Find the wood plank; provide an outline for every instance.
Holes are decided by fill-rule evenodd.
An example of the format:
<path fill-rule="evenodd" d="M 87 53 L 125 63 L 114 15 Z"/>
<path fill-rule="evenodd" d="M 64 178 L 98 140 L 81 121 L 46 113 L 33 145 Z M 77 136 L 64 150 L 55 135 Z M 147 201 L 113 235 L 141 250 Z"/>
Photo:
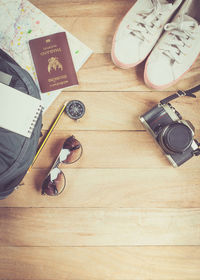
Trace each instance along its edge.
<path fill-rule="evenodd" d="M 0 217 L 0 224 L 1 228 L 0 237 L 0 246 L 56 246 L 84 246 L 124 246 L 147 245 L 200 245 L 200 209 L 142 209 L 120 208 L 53 208 L 1 208 Z"/>
<path fill-rule="evenodd" d="M 83 118 L 78 121 L 71 120 L 66 114 L 64 114 L 54 130 L 65 130 L 66 128 L 70 130 L 110 130 L 108 131 L 117 130 L 119 131 L 124 130 L 145 130 L 139 120 L 139 116 L 151 109 L 160 102 L 160 100 L 175 92 L 95 92 L 77 92 L 63 91 L 52 105 L 45 113 L 43 119 L 43 129 L 47 130 L 59 112 L 65 102 L 75 99 L 81 100 L 86 105 L 86 112 Z M 187 97 L 177 99 L 172 104 L 182 115 L 183 119 L 190 120 L 196 129 L 200 129 L 199 122 L 200 98 L 197 92 L 197 98 L 195 99 Z"/>
<path fill-rule="evenodd" d="M 51 135 L 46 145 L 43 149 L 34 165 L 34 168 L 50 168 L 58 154 L 66 138 L 73 134 L 81 142 L 84 150 L 83 154 L 80 160 L 69 167 L 74 168 L 134 168 L 138 169 L 145 168 L 169 168 L 173 168 L 164 155 L 160 148 L 151 135 L 144 131 L 112 131 L 114 132 L 106 131 L 54 131 Z M 195 168 L 198 164 L 199 160 L 198 157 L 194 157 L 184 164 L 184 168 Z"/>
<path fill-rule="evenodd" d="M 120 91 L 153 91 L 146 86 L 145 86 L 143 77 L 145 61 L 136 67 L 132 69 L 126 70 L 117 68 L 112 62 L 110 54 L 93 54 L 81 69 L 78 73 L 79 87 L 70 88 L 70 91 Z M 173 91 L 179 89 L 185 90 L 198 84 L 199 84 L 199 75 L 200 59 L 199 57 L 192 67 L 190 71 L 186 73 L 182 79 L 177 83 L 166 90 Z"/>
<path fill-rule="evenodd" d="M 47 10 L 45 10 L 48 15 L 52 16 L 50 11 L 55 12 L 55 20 L 65 28 L 71 32 L 94 50 L 95 53 L 102 53 L 100 54 L 93 54 L 92 56 L 83 68 L 79 72 L 78 76 L 80 85 L 72 90 L 76 91 L 79 90 L 88 91 L 86 90 L 117 91 L 121 90 L 130 91 L 136 90 L 151 91 L 153 90 L 145 86 L 143 79 L 144 62 L 133 69 L 127 70 L 118 69 L 113 63 L 111 59 L 110 54 L 112 39 L 120 18 L 113 18 L 110 14 L 108 18 L 105 13 L 101 13 L 100 21 L 94 12 L 93 5 L 94 5 L 99 13 L 99 9 L 98 4 L 106 9 L 110 8 L 111 10 L 115 10 L 115 7 L 108 7 L 108 5 L 112 6 L 113 2 L 109 1 L 105 1 L 105 5 L 103 7 L 102 2 L 94 1 L 92 5 L 90 3 L 90 9 L 92 6 L 93 13 L 92 19 L 89 17 L 83 18 L 79 12 L 77 19 L 73 13 L 77 7 L 81 9 L 82 8 L 85 16 L 87 15 L 86 8 L 86 1 L 76 1 L 72 3 L 67 3 L 62 1 L 58 3 L 54 1 L 47 4 L 43 2 Z M 186 73 L 183 79 L 175 85 L 169 88 L 169 90 L 175 90 L 179 88 L 186 89 L 195 84 L 198 83 L 198 77 L 200 60 L 199 58 L 190 71 Z M 67 12 L 70 8 L 70 17 L 63 17 L 59 18 L 58 16 L 61 11 L 66 16 Z M 120 2 L 116 1 L 114 5 L 124 6 L 127 11 L 124 1 Z M 42 1 L 34 3 L 41 9 Z M 58 4 L 62 5 L 63 9 L 57 8 Z M 93 34 L 91 41 L 91 34 Z M 127 4 L 130 6 L 131 3 Z"/>
<path fill-rule="evenodd" d="M 125 0 L 127 1 L 121 0 L 116 1 L 100 0 L 102 1 L 94 0 L 75 0 L 71 1 L 59 0 L 56 1 L 52 0 L 45 1 L 45 0 L 32 0 L 30 1 L 50 17 L 79 17 L 83 16 L 89 18 L 95 16 L 101 17 L 102 16 L 123 16 L 129 9 L 133 4 L 133 0 Z"/>
<path fill-rule="evenodd" d="M 96 280 L 103 280 L 107 279 L 112 280 L 133 280 L 137 279 L 144 280 L 199 280 L 200 270 L 200 247 L 179 246 L 173 247 L 163 246 L 165 247 L 151 247 L 81 247 L 66 247 L 68 248 L 53 247 L 48 248 L 42 247 L 23 247 L 19 248 L 5 247 L 0 247 L 0 271 L 1 279 L 14 280 L 53 280 L 57 279 L 64 280 Z"/>
<path fill-rule="evenodd" d="M 120 0 L 116 1 L 78 0 L 69 1 L 61 0 L 30 0 L 39 8 L 93 49 L 94 53 L 78 73 L 79 86 L 64 91 L 44 115 L 44 132 L 48 129 L 65 100 L 80 99 L 86 104 L 86 116 L 79 121 L 75 122 L 63 116 L 31 172 L 25 178 L 23 186 L 11 196 L 0 203 L 0 279 L 17 280 L 52 280 L 56 279 L 81 280 L 99 279 L 132 280 L 199 280 L 200 270 L 200 198 L 198 158 L 194 158 L 178 169 L 172 168 L 150 136 L 146 133 L 138 120 L 138 116 L 148 110 L 161 99 L 177 89 L 186 89 L 199 83 L 199 74 L 200 58 L 179 83 L 163 92 L 155 92 L 145 86 L 143 80 L 144 62 L 132 70 L 121 70 L 113 65 L 110 55 L 112 38 L 118 23 L 126 12 L 133 4 L 132 0 Z M 72 133 L 80 139 L 84 147 L 84 157 L 73 166 L 61 166 L 71 186 L 60 197 L 54 198 L 40 196 L 40 187 L 43 179 L 60 148 L 64 139 Z M 185 119 L 189 119 L 197 129 L 196 136 L 200 138 L 199 120 L 199 98 L 195 101 L 187 98 L 173 103 Z M 174 246 L 176 245 L 193 245 L 191 246 Z"/>
<path fill-rule="evenodd" d="M 115 31 L 118 25 L 119 21 L 116 17 L 108 17 L 103 15 L 100 17 L 87 17 L 83 16 L 73 17 L 54 17 L 53 19 L 60 25 L 67 30 L 84 43 L 93 50 L 94 53 L 110 53 L 111 49 L 112 42 Z M 92 35 L 92 41 L 91 38 L 91 33 Z"/>
<path fill-rule="evenodd" d="M 0 202 L 0 207 L 65 207 L 106 207 L 110 208 L 115 207 L 150 208 L 200 208 L 199 169 L 177 169 L 169 168 L 157 170 L 158 169 L 72 169 L 66 168 L 62 170 L 67 178 L 68 186 L 62 194 L 62 195 L 54 199 L 50 197 L 41 195 L 41 189 L 42 183 L 48 171 L 39 169 L 34 169 L 25 177 L 23 185 L 8 198 Z"/>

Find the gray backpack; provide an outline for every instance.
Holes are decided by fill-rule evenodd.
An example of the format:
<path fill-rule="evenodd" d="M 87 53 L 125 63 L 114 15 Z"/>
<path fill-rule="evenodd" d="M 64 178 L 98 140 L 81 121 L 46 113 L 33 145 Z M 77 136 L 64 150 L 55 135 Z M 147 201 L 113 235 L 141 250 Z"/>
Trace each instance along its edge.
<path fill-rule="evenodd" d="M 40 114 L 32 134 L 31 138 L 27 138 L 18 134 L 12 132 L 2 128 L 0 128 L 0 199 L 3 199 L 13 192 L 14 189 L 19 185 L 26 173 L 33 160 L 37 150 L 39 137 L 40 137 L 42 124 L 42 115 Z M 0 49 L 0 71 L 4 73 L 8 74 L 12 77 L 9 86 L 10 86 L 24 93 L 40 99 L 40 94 L 38 89 L 36 85 L 31 77 L 28 72 L 21 68 L 10 56 Z M 0 103 L 1 101 L 1 91 L 0 93 Z"/>

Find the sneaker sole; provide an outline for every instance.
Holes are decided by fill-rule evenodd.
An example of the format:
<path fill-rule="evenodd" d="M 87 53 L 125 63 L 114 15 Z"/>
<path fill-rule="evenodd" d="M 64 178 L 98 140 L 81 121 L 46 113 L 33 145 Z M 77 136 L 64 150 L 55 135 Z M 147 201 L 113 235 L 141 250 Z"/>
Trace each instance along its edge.
<path fill-rule="evenodd" d="M 199 53 L 190 67 L 178 78 L 172 82 L 161 86 L 158 86 L 150 82 L 147 75 L 147 67 L 148 59 L 145 65 L 144 76 L 144 81 L 146 85 L 150 88 L 157 89 L 155 90 L 160 90 L 165 89 L 177 83 L 186 73 L 190 71 L 192 67 L 196 62 L 200 55 L 200 51 Z"/>
<path fill-rule="evenodd" d="M 130 64 L 126 64 L 118 60 L 116 56 L 114 51 L 115 47 L 115 44 L 116 40 L 115 40 L 117 32 L 118 32 L 119 28 L 119 27 L 121 23 L 124 19 L 130 10 L 135 4 L 136 4 L 137 0 L 134 5 L 130 8 L 124 16 L 119 23 L 114 35 L 112 43 L 111 54 L 111 58 L 113 63 L 118 67 L 122 69 L 129 69 L 133 68 L 142 62 L 148 57 L 151 52 L 153 48 L 153 46 L 150 52 L 142 59 L 135 63 Z M 171 18 L 172 18 L 178 9 L 182 4 L 180 4 L 179 7 L 176 8 L 170 18 Z M 168 23 L 170 19 L 167 21 Z M 158 38 L 157 42 L 159 40 Z M 157 43 L 156 41 L 155 44 Z"/>

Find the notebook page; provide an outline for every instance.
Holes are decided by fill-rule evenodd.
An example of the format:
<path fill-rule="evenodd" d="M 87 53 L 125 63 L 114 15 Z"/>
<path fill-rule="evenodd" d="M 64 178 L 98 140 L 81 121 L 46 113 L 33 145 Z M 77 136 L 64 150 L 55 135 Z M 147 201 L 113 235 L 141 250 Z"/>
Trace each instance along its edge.
<path fill-rule="evenodd" d="M 36 122 L 40 113 L 42 109 L 41 100 L 35 98 L 29 95 L 19 91 L 15 89 L 4 84 L 0 83 L 0 127 L 6 129 L 24 136 L 30 138 Z"/>

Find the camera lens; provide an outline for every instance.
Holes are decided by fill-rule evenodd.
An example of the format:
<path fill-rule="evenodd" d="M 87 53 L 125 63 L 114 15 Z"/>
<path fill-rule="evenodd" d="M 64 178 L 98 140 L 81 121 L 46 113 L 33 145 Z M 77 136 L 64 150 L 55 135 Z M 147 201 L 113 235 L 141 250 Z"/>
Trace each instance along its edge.
<path fill-rule="evenodd" d="M 175 122 L 171 124 L 170 124 L 164 128 L 159 136 L 159 141 L 164 150 L 168 153 L 181 153 L 188 149 L 191 145 L 193 140 L 193 137 L 191 129 L 186 125 L 182 123 Z"/>

